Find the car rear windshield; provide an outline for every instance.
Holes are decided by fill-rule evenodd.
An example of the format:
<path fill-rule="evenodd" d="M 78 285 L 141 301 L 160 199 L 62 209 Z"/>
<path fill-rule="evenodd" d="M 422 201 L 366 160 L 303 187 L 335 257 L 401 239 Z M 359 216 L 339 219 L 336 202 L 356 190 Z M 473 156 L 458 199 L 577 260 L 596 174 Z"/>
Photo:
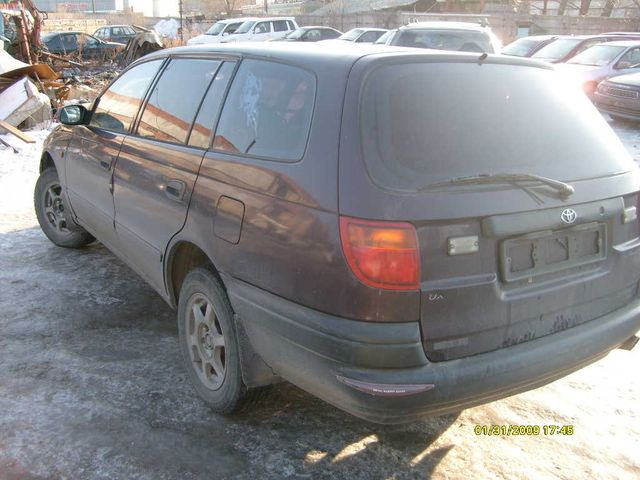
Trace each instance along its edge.
<path fill-rule="evenodd" d="M 435 183 L 466 176 L 501 173 L 522 173 L 542 175 L 564 181 L 595 177 L 630 170 L 628 157 L 615 135 L 581 91 L 555 71 L 541 68 L 488 63 L 423 62 L 378 66 L 367 77 L 360 100 L 360 128 L 361 146 L 367 170 L 374 183 L 384 188 L 402 191 L 416 191 Z"/>
<path fill-rule="evenodd" d="M 552 60 L 560 59 L 566 56 L 576 46 L 583 41 L 582 39 L 568 38 L 566 39 L 559 39 L 544 47 L 534 54 L 532 57 L 537 58 L 542 58 Z"/>

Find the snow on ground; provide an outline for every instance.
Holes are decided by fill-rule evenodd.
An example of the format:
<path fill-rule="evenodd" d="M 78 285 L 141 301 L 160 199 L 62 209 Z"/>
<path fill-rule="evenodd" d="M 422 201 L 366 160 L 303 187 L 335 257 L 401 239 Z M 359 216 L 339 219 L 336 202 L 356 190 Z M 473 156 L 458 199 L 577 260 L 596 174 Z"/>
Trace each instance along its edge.
<path fill-rule="evenodd" d="M 0 143 L 0 192 L 2 192 L 2 200 L 0 200 L 0 232 L 6 232 L 16 228 L 35 224 L 35 214 L 33 210 L 33 191 L 38 175 L 39 161 L 42 150 L 42 145 L 52 128 L 46 126 L 42 129 L 32 130 L 26 133 L 36 141 L 32 144 L 27 144 L 9 134 L 0 135 L 2 139 L 17 149 L 18 154 Z"/>
<path fill-rule="evenodd" d="M 80 251 L 55 248 L 39 230 L 33 211 L 32 194 L 37 175 L 41 144 L 48 131 L 28 131 L 38 143 L 29 146 L 8 135 L 0 136 L 21 150 L 18 155 L 0 146 L 0 316 L 0 478 L 183 478 L 341 478 L 345 479 L 402 478 L 493 478 L 634 479 L 640 478 L 640 346 L 631 352 L 617 350 L 593 365 L 542 388 L 455 414 L 397 426 L 377 426 L 356 419 L 288 384 L 277 385 L 267 397 L 242 414 L 231 417 L 215 416 L 198 400 L 182 369 L 174 314 L 154 292 L 98 243 Z M 475 425 L 573 425 L 573 436 L 478 436 L 474 432 Z M 640 125 L 613 125 L 632 155 L 640 161 Z"/>

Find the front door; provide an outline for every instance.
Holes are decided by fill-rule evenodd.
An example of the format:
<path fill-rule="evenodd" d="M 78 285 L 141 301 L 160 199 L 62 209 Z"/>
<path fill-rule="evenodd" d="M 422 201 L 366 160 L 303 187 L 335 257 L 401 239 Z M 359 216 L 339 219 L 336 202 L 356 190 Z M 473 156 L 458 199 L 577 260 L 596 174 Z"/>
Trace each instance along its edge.
<path fill-rule="evenodd" d="M 66 182 L 67 194 L 72 208 L 80 223 L 99 239 L 107 244 L 112 244 L 114 237 L 114 206 L 112 192 L 112 176 L 123 140 L 127 135 L 141 103 L 162 61 L 157 60 L 139 65 L 124 73 L 99 97 L 89 125 L 76 127 L 75 133 L 69 145 L 66 166 Z"/>

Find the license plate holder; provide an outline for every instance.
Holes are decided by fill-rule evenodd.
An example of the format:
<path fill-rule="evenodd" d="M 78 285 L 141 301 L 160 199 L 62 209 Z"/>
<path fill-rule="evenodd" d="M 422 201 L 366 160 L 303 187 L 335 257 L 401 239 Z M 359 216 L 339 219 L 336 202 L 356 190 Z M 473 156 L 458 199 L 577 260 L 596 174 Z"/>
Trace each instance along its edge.
<path fill-rule="evenodd" d="M 537 232 L 505 240 L 500 245 L 500 256 L 501 274 L 504 281 L 509 282 L 527 279 L 601 261 L 606 258 L 607 244 L 607 233 L 606 224 L 593 222 L 565 229 Z"/>

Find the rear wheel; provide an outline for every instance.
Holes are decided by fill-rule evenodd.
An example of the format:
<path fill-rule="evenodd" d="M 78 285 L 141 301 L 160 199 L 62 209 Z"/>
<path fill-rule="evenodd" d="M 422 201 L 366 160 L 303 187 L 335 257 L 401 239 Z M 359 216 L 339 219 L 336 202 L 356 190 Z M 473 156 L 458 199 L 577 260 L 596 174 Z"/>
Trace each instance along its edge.
<path fill-rule="evenodd" d="M 86 231 L 73 231 L 68 228 L 68 211 L 65 206 L 62 195 L 62 189 L 56 168 L 48 168 L 41 173 L 37 181 L 34 193 L 34 205 L 37 218 L 43 232 L 55 245 L 68 248 L 80 248 L 94 241 L 94 237 Z"/>
<path fill-rule="evenodd" d="M 240 357 L 232 309 L 221 283 L 211 271 L 201 268 L 193 269 L 186 277 L 180 291 L 178 314 L 180 344 L 187 372 L 194 387 L 202 399 L 217 413 L 228 414 L 238 410 L 247 393 L 241 374 Z"/>

